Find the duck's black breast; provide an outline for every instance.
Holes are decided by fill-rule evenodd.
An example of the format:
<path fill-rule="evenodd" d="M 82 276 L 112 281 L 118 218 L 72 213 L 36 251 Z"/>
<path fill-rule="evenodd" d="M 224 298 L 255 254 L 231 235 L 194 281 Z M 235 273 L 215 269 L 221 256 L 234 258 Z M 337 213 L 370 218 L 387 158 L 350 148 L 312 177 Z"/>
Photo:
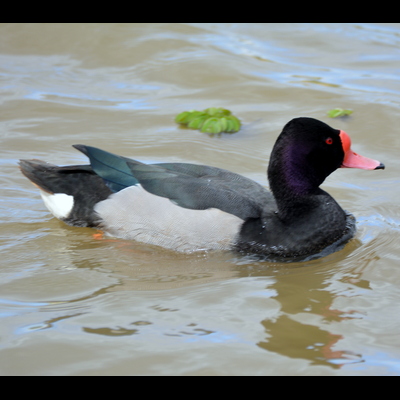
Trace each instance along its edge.
<path fill-rule="evenodd" d="M 282 218 L 279 212 L 266 211 L 260 219 L 249 218 L 242 226 L 236 248 L 240 252 L 261 254 L 275 260 L 286 260 L 290 258 L 293 261 L 302 260 L 311 256 L 318 258 L 323 251 L 325 255 L 338 250 L 346 242 L 353 237 L 355 230 L 355 220 L 352 215 L 344 211 L 330 195 L 321 190 L 321 193 L 313 198 L 311 204 L 296 215 L 292 215 L 290 219 Z"/>

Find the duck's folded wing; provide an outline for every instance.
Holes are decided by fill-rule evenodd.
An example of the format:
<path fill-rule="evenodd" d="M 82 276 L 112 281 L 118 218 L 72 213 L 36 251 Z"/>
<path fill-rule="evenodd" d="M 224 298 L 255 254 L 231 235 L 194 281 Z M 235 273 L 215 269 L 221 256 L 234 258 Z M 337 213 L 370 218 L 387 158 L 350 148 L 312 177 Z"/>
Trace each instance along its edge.
<path fill-rule="evenodd" d="M 180 163 L 168 164 L 145 164 L 123 157 L 115 155 L 93 147 L 79 145 L 75 147 L 89 157 L 91 166 L 95 173 L 105 180 L 106 184 L 115 192 L 131 186 L 140 184 L 145 190 L 152 194 L 170 199 L 175 204 L 188 209 L 201 210 L 216 208 L 236 216 L 244 220 L 248 218 L 255 218 L 259 216 L 264 201 L 270 200 L 270 195 L 268 191 L 254 181 L 231 172 L 216 168 L 198 165 Z"/>

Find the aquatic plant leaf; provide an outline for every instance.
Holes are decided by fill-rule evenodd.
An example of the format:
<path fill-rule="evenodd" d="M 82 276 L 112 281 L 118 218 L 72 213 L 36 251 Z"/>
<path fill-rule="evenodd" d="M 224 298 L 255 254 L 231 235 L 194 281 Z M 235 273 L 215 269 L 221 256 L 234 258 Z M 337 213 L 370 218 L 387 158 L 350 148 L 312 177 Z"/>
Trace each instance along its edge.
<path fill-rule="evenodd" d="M 230 110 L 222 108 L 211 107 L 201 111 L 192 110 L 190 111 L 185 111 L 179 114 L 175 118 L 175 122 L 187 126 L 192 129 L 198 129 L 205 133 L 214 134 L 218 134 L 222 132 L 233 133 L 239 131 L 241 126 L 240 120 L 236 117 L 232 115 Z"/>
<path fill-rule="evenodd" d="M 353 111 L 351 110 L 339 108 L 336 108 L 329 111 L 328 112 L 328 116 L 332 118 L 334 118 L 346 116 L 351 115 Z"/>
<path fill-rule="evenodd" d="M 208 118 L 204 123 L 201 129 L 201 133 L 202 132 L 213 134 L 221 133 L 221 126 L 218 118 L 214 117 L 210 117 L 212 118 Z"/>

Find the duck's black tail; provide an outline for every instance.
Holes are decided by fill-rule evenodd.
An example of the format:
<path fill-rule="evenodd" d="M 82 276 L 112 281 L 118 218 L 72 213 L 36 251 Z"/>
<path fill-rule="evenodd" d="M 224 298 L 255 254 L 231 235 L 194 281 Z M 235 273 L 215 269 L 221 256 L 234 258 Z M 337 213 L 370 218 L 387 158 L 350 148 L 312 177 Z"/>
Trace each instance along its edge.
<path fill-rule="evenodd" d="M 98 218 L 93 209 L 96 203 L 106 199 L 112 192 L 106 185 L 101 177 L 95 174 L 89 165 L 61 167 L 38 160 L 20 160 L 20 168 L 22 173 L 36 186 L 40 189 L 42 197 L 47 207 L 54 216 L 62 220 L 70 225 L 84 227 L 93 227 L 98 225 Z"/>

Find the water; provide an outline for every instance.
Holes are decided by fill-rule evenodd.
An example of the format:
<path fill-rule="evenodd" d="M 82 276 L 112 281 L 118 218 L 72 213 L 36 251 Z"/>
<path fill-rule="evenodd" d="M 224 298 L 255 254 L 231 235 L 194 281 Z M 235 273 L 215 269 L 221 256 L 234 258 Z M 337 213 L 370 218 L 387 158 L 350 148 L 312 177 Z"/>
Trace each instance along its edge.
<path fill-rule="evenodd" d="M 400 100 L 400 24 L 113 24 L 103 25 L 1 24 L 0 29 L 0 164 L 0 375 L 137 375 L 400 375 L 400 300 L 399 245 L 400 221 L 398 209 L 400 168 L 398 127 Z M 357 235 L 343 250 L 324 258 L 305 263 L 279 264 L 225 252 L 187 255 L 123 240 L 93 238 L 94 230 L 69 227 L 50 217 L 35 188 L 17 171 L 18 158 L 37 158 L 60 164 L 86 163 L 85 157 L 70 146 L 81 142 L 147 162 L 192 162 L 226 168 L 267 185 L 266 170 L 272 145 L 284 124 L 297 115 L 318 118 L 350 134 L 356 151 L 387 164 L 385 171 L 337 170 L 322 186 L 357 217 Z M 172 119 L 182 110 L 227 107 L 244 122 L 240 132 L 218 138 L 176 126 Z M 353 109 L 352 117 L 332 120 L 326 116 L 328 110 L 338 107 Z"/>

